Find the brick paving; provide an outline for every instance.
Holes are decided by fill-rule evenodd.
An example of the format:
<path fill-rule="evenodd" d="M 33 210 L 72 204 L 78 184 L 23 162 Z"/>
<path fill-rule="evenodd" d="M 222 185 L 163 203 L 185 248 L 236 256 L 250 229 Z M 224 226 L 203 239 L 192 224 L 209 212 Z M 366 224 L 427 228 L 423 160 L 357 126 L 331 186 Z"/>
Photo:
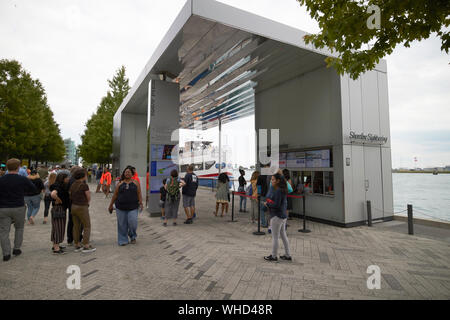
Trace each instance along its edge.
<path fill-rule="evenodd" d="M 263 261 L 263 256 L 269 254 L 271 249 L 271 235 L 253 236 L 257 224 L 251 224 L 249 213 L 236 213 L 237 222 L 229 223 L 230 215 L 223 218 L 213 216 L 214 200 L 211 190 L 199 190 L 197 201 L 197 218 L 193 225 L 183 225 L 184 214 L 180 208 L 178 226 L 163 227 L 160 218 L 150 218 L 146 213 L 140 214 L 137 245 L 117 246 L 116 217 L 106 211 L 109 200 L 100 194 L 94 194 L 91 208 L 92 230 L 92 242 L 98 251 L 89 254 L 75 253 L 69 246 L 67 255 L 55 256 L 51 253 L 50 233 L 51 224 L 43 225 L 43 204 L 34 226 L 26 225 L 22 255 L 7 262 L 0 262 L 0 299 L 186 299 L 191 300 L 214 299 L 284 299 L 450 299 L 450 245 L 448 238 L 438 239 L 410 235 L 381 227 L 359 227 L 346 229 L 318 223 L 308 222 L 308 227 L 312 232 L 306 235 L 296 231 L 302 226 L 302 220 L 290 220 L 288 231 L 293 259 L 292 263 L 282 261 L 273 263 Z M 66 270 L 69 265 L 78 265 L 81 269 L 81 290 L 69 290 L 66 286 L 67 275 Z M 382 273 L 380 290 L 368 290 L 366 283 L 369 274 L 365 272 L 369 265 L 378 265 Z"/>

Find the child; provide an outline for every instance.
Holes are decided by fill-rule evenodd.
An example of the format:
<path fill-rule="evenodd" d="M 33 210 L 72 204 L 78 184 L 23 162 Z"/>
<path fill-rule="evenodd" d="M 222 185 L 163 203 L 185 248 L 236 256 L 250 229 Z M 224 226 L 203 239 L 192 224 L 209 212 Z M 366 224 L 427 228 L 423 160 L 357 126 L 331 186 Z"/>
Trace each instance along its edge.
<path fill-rule="evenodd" d="M 167 193 L 167 191 L 164 186 L 165 186 L 167 179 L 164 179 L 163 181 L 163 185 L 160 189 L 160 202 L 159 204 L 161 208 L 161 215 L 162 213 L 161 219 L 164 219 L 165 215 L 165 204 Z"/>

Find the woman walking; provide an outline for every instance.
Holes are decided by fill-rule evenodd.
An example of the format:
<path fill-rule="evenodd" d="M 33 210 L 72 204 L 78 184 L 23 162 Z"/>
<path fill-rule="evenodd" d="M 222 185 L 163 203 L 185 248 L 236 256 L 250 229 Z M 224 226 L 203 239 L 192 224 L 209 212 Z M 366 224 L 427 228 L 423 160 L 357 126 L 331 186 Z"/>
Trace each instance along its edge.
<path fill-rule="evenodd" d="M 251 201 L 251 209 L 252 223 L 255 223 L 256 220 L 258 215 L 258 201 L 257 196 L 258 198 L 257 181 L 260 174 L 260 172 L 259 171 L 255 171 L 252 175 L 250 181 L 252 194 L 249 195 L 252 196 Z"/>
<path fill-rule="evenodd" d="M 222 204 L 221 217 L 225 216 L 224 215 L 224 210 L 226 215 L 228 213 L 229 203 L 229 183 L 230 181 L 228 175 L 224 173 L 221 173 L 218 178 L 218 182 L 216 196 L 216 209 L 214 213 L 214 214 L 217 218 L 218 211 L 219 209 L 219 205 Z"/>
<path fill-rule="evenodd" d="M 79 168 L 71 175 L 75 180 L 69 189 L 69 193 L 71 201 L 71 211 L 73 223 L 73 238 L 75 246 L 75 252 L 79 252 L 86 253 L 95 251 L 96 249 L 89 244 L 91 227 L 89 212 L 89 204 L 91 199 L 91 195 L 88 184 L 86 183 L 87 175 L 85 169 Z M 80 244 L 80 235 L 83 231 L 83 241 L 82 239 L 83 248 Z"/>
<path fill-rule="evenodd" d="M 165 213 L 163 226 L 167 226 L 168 219 L 173 219 L 173 225 L 177 225 L 176 220 L 178 216 L 178 213 L 181 196 L 180 188 L 186 184 L 179 177 L 177 170 L 171 170 L 171 177 L 166 181 L 165 188 L 167 192 L 166 196 L 165 209 Z"/>
<path fill-rule="evenodd" d="M 37 190 L 36 192 L 26 192 L 24 198 L 25 202 L 27 206 L 27 218 L 29 224 L 34 225 L 34 218 L 37 214 L 39 212 L 41 199 L 41 192 L 45 192 L 45 187 L 36 170 L 33 170 L 28 178 L 33 184 Z"/>
<path fill-rule="evenodd" d="M 52 215 L 51 219 L 52 221 L 51 240 L 53 244 L 53 248 L 52 249 L 54 254 L 62 254 L 66 253 L 63 250 L 65 247 L 58 245 L 63 242 L 65 234 L 66 217 L 66 213 L 70 203 L 69 195 L 68 191 L 69 175 L 65 172 L 61 172 L 57 174 L 55 183 L 52 185 L 50 187 L 52 202 Z"/>
<path fill-rule="evenodd" d="M 121 176 L 121 181 L 116 188 L 109 206 L 109 212 L 112 213 L 113 209 L 113 204 L 115 204 L 117 216 L 118 230 L 118 244 L 123 247 L 129 243 L 136 244 L 138 220 L 138 209 L 143 210 L 142 195 L 140 185 L 134 180 L 132 178 L 134 174 L 132 168 L 127 167 L 123 172 Z"/>
<path fill-rule="evenodd" d="M 288 190 L 286 181 L 281 174 L 277 173 L 271 179 L 272 190 L 268 196 L 264 205 L 269 208 L 270 218 L 270 222 L 272 229 L 272 254 L 263 258 L 268 261 L 278 261 L 278 238 L 281 236 L 285 249 L 285 255 L 279 257 L 283 260 L 291 261 L 290 250 L 285 226 L 287 218 L 286 212 L 287 202 L 287 196 Z"/>
<path fill-rule="evenodd" d="M 44 200 L 45 207 L 44 214 L 44 219 L 43 224 L 46 224 L 48 219 L 48 215 L 50 207 L 50 205 L 52 201 L 50 189 L 50 186 L 54 184 L 56 180 L 56 173 L 51 172 L 44 184 L 45 191 Z"/>

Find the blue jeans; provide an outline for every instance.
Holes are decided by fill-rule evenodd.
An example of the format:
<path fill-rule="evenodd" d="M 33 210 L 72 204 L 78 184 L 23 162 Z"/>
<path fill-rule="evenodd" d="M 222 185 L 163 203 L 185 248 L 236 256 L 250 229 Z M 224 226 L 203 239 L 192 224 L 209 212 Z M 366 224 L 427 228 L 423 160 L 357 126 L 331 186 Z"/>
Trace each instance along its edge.
<path fill-rule="evenodd" d="M 266 208 L 264 205 L 265 200 L 266 202 L 266 197 L 261 196 L 260 205 L 260 214 L 261 226 L 263 227 L 267 227 L 268 225 L 266 219 L 266 212 L 263 210 L 267 210 L 267 214 L 268 212 L 267 206 Z"/>
<path fill-rule="evenodd" d="M 40 193 L 39 195 L 31 196 L 25 196 L 24 199 L 27 206 L 27 219 L 30 219 L 31 215 L 34 218 L 37 214 L 39 212 L 41 200 Z"/>
<path fill-rule="evenodd" d="M 240 196 L 240 206 L 239 204 L 240 211 L 246 211 L 246 206 L 247 198 L 242 196 Z M 245 188 L 243 187 L 239 187 L 238 190 L 238 192 L 244 192 L 245 194 Z"/>
<path fill-rule="evenodd" d="M 116 208 L 117 215 L 118 231 L 118 244 L 121 245 L 128 244 L 129 242 L 128 237 L 131 241 L 137 239 L 137 234 L 136 232 L 138 224 L 138 209 L 127 211 L 120 210 Z"/>

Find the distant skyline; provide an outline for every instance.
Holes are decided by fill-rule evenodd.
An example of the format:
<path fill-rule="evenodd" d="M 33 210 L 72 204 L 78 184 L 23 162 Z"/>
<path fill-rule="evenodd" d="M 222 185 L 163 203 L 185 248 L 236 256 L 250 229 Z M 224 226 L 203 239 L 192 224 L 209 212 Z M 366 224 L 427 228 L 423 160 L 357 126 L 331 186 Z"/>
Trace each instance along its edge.
<path fill-rule="evenodd" d="M 58 122 L 64 139 L 71 138 L 78 144 L 86 122 L 93 113 L 108 89 L 107 80 L 112 78 L 116 70 L 122 65 L 126 67 L 130 85 L 134 84 L 137 78 L 184 4 L 185 0 L 148 1 L 144 0 L 126 1 L 112 0 L 80 1 L 64 0 L 5 0 L 0 3 L 0 59 L 17 59 L 34 78 L 39 78 L 47 92 L 48 100 Z M 391 55 L 387 57 L 392 151 L 392 167 L 414 167 L 414 157 L 418 158 L 418 167 L 440 167 L 450 164 L 450 89 L 449 56 L 440 51 L 441 43 L 434 35 L 429 40 L 411 43 L 411 48 L 397 47 Z M 311 33 L 319 32 L 318 25 L 295 0 L 288 0 L 276 2 L 265 0 L 223 0 L 222 2 Z"/>

